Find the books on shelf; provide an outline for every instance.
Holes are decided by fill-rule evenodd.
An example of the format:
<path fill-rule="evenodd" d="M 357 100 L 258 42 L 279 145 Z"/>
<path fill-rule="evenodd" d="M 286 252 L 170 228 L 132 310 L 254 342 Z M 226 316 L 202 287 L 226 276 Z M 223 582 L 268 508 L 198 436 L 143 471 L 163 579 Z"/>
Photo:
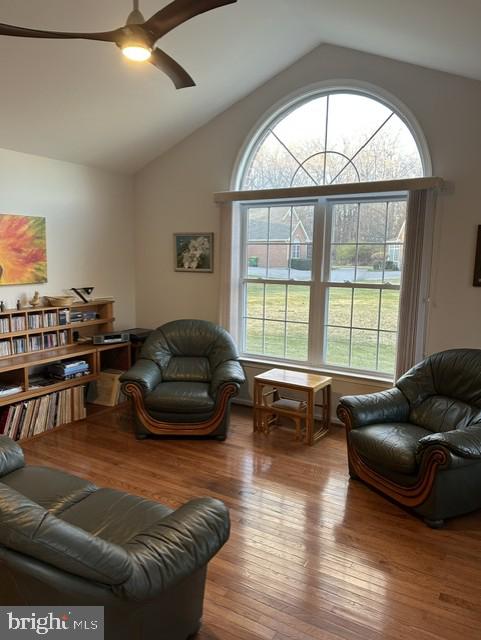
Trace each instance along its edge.
<path fill-rule="evenodd" d="M 73 310 L 73 308 L 70 312 L 70 323 L 87 322 L 87 321 L 96 320 L 98 317 L 98 313 L 95 311 L 87 311 Z"/>
<path fill-rule="evenodd" d="M 32 314 L 28 314 L 28 326 L 30 330 L 33 329 L 43 328 L 42 314 L 40 313 L 30 313 Z"/>
<path fill-rule="evenodd" d="M 47 327 L 51 327 L 59 325 L 58 321 L 57 312 L 55 311 L 45 311 L 44 314 L 44 326 Z"/>
<path fill-rule="evenodd" d="M 12 316 L 11 319 L 11 331 L 13 332 L 17 332 L 26 330 L 26 320 L 25 316 L 21 315 L 17 316 Z"/>
<path fill-rule="evenodd" d="M 56 333 L 46 333 L 48 334 L 44 334 L 44 347 L 45 349 L 57 347 L 58 345 L 58 337 Z"/>
<path fill-rule="evenodd" d="M 29 337 L 29 350 L 32 351 L 39 351 L 43 349 L 43 344 L 42 335 L 34 335 Z"/>
<path fill-rule="evenodd" d="M 1 340 L 0 343 L 0 356 L 6 356 L 11 355 L 12 351 L 11 348 L 11 344 L 9 340 Z"/>
<path fill-rule="evenodd" d="M 14 338 L 12 339 L 13 351 L 14 354 L 19 354 L 27 352 L 27 341 L 25 337 L 20 337 L 18 338 Z"/>
<path fill-rule="evenodd" d="M 60 325 L 64 325 L 69 324 L 70 320 L 70 310 L 69 308 L 65 308 L 63 309 L 59 309 L 58 312 L 58 324 Z"/>
<path fill-rule="evenodd" d="M 0 318 L 0 333 L 9 333 L 10 331 L 10 323 L 8 318 Z"/>
<path fill-rule="evenodd" d="M 90 374 L 90 366 L 86 360 L 77 359 L 77 360 L 62 361 L 50 364 L 47 369 L 50 377 L 62 380 L 66 380 Z"/>
<path fill-rule="evenodd" d="M 0 433 L 10 437 L 15 440 L 23 439 L 44 432 L 57 426 L 86 418 L 85 391 L 85 386 L 81 385 L 76 387 L 49 394 L 27 401 L 11 405 L 5 408 L 0 416 Z"/>

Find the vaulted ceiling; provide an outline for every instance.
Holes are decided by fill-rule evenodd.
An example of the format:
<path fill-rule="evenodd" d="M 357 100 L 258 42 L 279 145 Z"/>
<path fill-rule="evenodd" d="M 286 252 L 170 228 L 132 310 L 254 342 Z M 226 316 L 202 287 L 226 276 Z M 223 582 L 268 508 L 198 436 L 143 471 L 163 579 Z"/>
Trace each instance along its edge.
<path fill-rule="evenodd" d="M 126 172 L 134 172 L 229 106 L 321 43 L 329 42 L 434 68 L 481 80 L 481 2 L 477 0 L 305 0 L 239 0 L 236 4 L 217 9 L 189 21 L 162 39 L 162 48 L 180 62 L 195 79 L 198 87 L 176 91 L 166 76 L 151 66 L 128 63 L 114 45 L 100 42 L 40 40 L 0 37 L 0 147 Z M 122 25 L 132 7 L 130 0 L 0 0 L 0 22 L 35 28 L 74 31 L 103 31 Z M 169 2 L 165 0 L 142 0 L 140 6 L 146 18 Z"/>

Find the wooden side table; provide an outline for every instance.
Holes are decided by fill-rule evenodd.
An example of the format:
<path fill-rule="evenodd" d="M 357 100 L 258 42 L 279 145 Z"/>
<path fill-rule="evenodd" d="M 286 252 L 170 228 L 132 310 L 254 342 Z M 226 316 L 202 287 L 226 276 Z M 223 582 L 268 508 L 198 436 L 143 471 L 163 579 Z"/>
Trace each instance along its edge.
<path fill-rule="evenodd" d="M 279 369 L 273 369 L 254 377 L 254 431 L 268 434 L 272 423 L 277 416 L 284 415 L 294 418 L 296 425 L 296 437 L 299 437 L 301 420 L 305 420 L 305 443 L 311 446 L 328 432 L 331 406 L 331 388 L 332 378 L 309 373 Z M 305 401 L 293 401 L 281 397 L 278 390 L 283 388 L 305 393 L 306 397 Z M 323 413 L 320 428 L 316 430 L 314 416 L 314 406 L 321 406 Z M 322 403 L 315 405 L 315 394 L 322 390 Z M 273 394 L 273 400 L 269 405 L 265 399 L 269 394 Z M 273 387 L 274 391 L 266 393 L 263 388 L 267 386 Z"/>

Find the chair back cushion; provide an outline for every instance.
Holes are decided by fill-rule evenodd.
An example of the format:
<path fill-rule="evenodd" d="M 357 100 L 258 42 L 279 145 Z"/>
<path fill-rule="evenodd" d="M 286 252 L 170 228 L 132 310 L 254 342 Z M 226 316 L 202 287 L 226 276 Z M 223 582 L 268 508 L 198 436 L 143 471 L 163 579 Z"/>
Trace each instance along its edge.
<path fill-rule="evenodd" d="M 210 381 L 212 373 L 222 362 L 239 359 L 237 349 L 230 335 L 221 327 L 211 322 L 200 320 L 176 320 L 163 325 L 151 333 L 142 350 L 140 357 L 150 359 L 157 363 L 161 370 L 163 380 L 178 381 L 192 380 L 206 382 Z"/>
<path fill-rule="evenodd" d="M 209 382 L 211 379 L 209 358 L 205 357 L 173 356 L 170 359 L 162 374 L 163 381 L 182 381 Z"/>
<path fill-rule="evenodd" d="M 468 426 L 481 420 L 481 350 L 473 349 L 453 349 L 432 355 L 411 369 L 397 381 L 397 386 L 407 398 L 411 408 L 409 417 L 410 421 L 434 432 L 442 432 Z"/>

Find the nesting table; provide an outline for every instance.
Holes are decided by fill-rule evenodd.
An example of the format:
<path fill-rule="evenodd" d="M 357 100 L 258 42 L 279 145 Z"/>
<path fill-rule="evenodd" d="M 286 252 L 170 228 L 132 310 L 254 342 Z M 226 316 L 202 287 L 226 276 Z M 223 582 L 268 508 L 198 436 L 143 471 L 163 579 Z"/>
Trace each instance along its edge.
<path fill-rule="evenodd" d="M 272 369 L 254 377 L 254 432 L 269 433 L 272 424 L 281 416 L 286 416 L 292 418 L 296 425 L 296 438 L 300 439 L 302 435 L 302 420 L 305 425 L 304 442 L 311 446 L 328 432 L 331 407 L 331 388 L 332 378 L 304 372 L 280 369 Z M 294 400 L 282 397 L 281 392 L 282 388 L 303 393 L 306 398 L 302 400 Z M 322 417 L 319 428 L 316 429 L 314 417 L 314 406 L 320 406 L 322 410 Z M 322 402 L 315 404 L 315 396 L 317 392 L 322 392 Z M 268 392 L 265 387 L 271 388 Z"/>

